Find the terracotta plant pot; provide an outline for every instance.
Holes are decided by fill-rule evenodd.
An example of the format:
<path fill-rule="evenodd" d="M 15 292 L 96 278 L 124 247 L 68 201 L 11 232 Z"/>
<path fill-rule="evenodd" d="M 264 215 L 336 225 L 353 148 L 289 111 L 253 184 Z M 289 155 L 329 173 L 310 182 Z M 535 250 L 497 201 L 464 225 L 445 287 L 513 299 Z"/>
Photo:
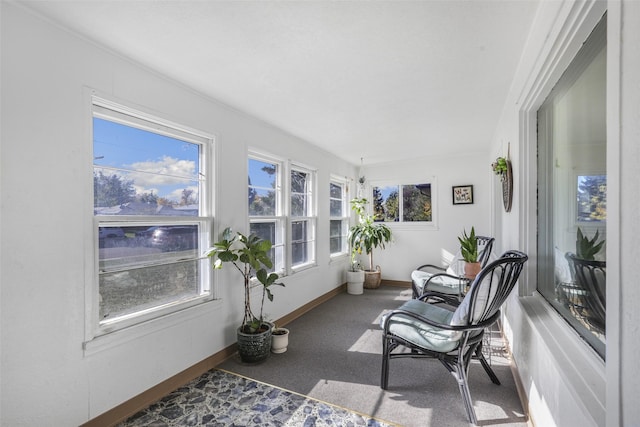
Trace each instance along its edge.
<path fill-rule="evenodd" d="M 464 271 L 466 279 L 467 278 L 471 280 L 475 279 L 475 278 L 480 271 L 481 269 L 481 264 L 478 262 L 473 263 L 465 262 Z"/>

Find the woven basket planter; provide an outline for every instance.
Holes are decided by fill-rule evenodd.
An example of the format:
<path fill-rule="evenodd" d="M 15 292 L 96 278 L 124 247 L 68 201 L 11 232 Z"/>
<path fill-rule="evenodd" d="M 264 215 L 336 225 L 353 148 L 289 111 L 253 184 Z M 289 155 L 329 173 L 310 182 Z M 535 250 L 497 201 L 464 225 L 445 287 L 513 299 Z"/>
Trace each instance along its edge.
<path fill-rule="evenodd" d="M 381 281 L 381 271 L 380 266 L 376 266 L 376 270 L 370 271 L 372 270 L 365 270 L 365 275 L 364 288 L 369 289 L 376 289 L 380 287 Z"/>

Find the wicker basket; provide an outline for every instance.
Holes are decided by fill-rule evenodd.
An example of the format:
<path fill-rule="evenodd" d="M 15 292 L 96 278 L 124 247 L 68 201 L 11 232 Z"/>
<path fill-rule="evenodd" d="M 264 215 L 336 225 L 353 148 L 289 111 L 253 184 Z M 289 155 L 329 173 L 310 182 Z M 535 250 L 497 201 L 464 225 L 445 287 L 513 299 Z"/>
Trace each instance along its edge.
<path fill-rule="evenodd" d="M 365 270 L 365 275 L 364 288 L 369 289 L 375 289 L 379 288 L 381 281 L 381 271 L 380 266 L 376 266 L 376 270 L 370 271 L 372 270 Z"/>

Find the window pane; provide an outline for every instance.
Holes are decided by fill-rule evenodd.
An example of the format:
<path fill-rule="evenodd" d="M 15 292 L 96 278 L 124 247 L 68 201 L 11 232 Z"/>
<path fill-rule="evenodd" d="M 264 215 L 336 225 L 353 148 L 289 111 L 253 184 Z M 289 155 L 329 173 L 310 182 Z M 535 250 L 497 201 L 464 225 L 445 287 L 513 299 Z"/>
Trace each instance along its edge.
<path fill-rule="evenodd" d="M 396 222 L 399 220 L 399 201 L 398 186 L 389 186 L 385 187 L 373 187 L 373 212 L 375 221 Z"/>
<path fill-rule="evenodd" d="M 276 194 L 274 190 L 268 190 L 253 188 L 249 187 L 249 216 L 276 216 Z"/>
<path fill-rule="evenodd" d="M 606 206 L 607 184 L 606 175 L 580 175 L 577 179 L 577 221 L 590 222 L 599 222 L 606 221 Z"/>
<path fill-rule="evenodd" d="M 250 233 L 256 235 L 262 239 L 270 241 L 272 243 L 272 247 L 269 253 L 269 257 L 272 261 L 274 267 L 269 271 L 275 271 L 280 264 L 277 264 L 278 259 L 282 259 L 276 254 L 281 253 L 282 249 L 277 232 L 277 220 L 272 222 L 259 222 L 250 224 Z"/>
<path fill-rule="evenodd" d="M 330 198 L 335 199 L 342 199 L 342 196 L 343 190 L 341 185 L 333 183 L 330 183 Z"/>
<path fill-rule="evenodd" d="M 330 216 L 335 217 L 340 217 L 344 216 L 342 210 L 343 204 L 342 200 L 330 200 Z"/>
<path fill-rule="evenodd" d="M 307 240 L 308 232 L 308 221 L 293 221 L 292 224 L 292 266 L 294 266 L 307 262 L 308 258 L 308 244 Z"/>
<path fill-rule="evenodd" d="M 343 220 L 330 220 L 330 253 L 335 253 L 342 252 L 344 235 L 343 237 Z"/>
<path fill-rule="evenodd" d="M 293 170 L 291 173 L 291 216 L 308 216 L 310 213 L 309 199 L 310 195 L 309 188 L 309 173 Z"/>
<path fill-rule="evenodd" d="M 103 119 L 95 117 L 93 121 L 94 183 L 94 210 L 97 215 L 167 215 L 198 216 L 199 208 L 199 145 L 192 143 Z"/>
<path fill-rule="evenodd" d="M 169 263 L 168 264 L 137 268 L 100 274 L 99 279 L 100 299 L 99 314 L 101 322 L 109 321 L 122 316 L 143 310 L 161 306 L 177 301 L 183 301 L 200 296 L 198 283 L 200 282 L 199 277 L 198 261 L 194 260 Z"/>
<path fill-rule="evenodd" d="M 308 174 L 304 172 L 293 170 L 291 173 L 291 189 L 292 193 L 299 193 L 304 194 L 307 192 Z"/>
<path fill-rule="evenodd" d="M 606 59 L 606 26 L 604 21 L 596 28 L 538 112 L 538 284 L 538 290 L 547 300 L 604 359 L 606 346 L 606 243 Z"/>
<path fill-rule="evenodd" d="M 307 210 L 307 196 L 303 195 L 295 194 L 291 194 L 291 216 L 306 216 Z"/>
<path fill-rule="evenodd" d="M 277 215 L 277 204 L 276 193 L 278 166 L 279 165 L 249 158 L 248 163 L 248 168 L 249 172 L 248 179 L 248 197 L 249 215 L 254 216 L 272 216 Z"/>
<path fill-rule="evenodd" d="M 417 185 L 402 185 L 403 203 L 403 221 L 432 221 L 431 190 L 431 184 L 419 184 Z"/>

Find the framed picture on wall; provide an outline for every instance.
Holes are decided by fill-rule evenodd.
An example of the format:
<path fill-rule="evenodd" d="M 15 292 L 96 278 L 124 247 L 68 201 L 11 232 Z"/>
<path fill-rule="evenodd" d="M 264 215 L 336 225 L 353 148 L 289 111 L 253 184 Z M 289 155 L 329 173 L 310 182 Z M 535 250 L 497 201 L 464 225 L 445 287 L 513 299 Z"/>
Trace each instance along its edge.
<path fill-rule="evenodd" d="M 452 186 L 453 203 L 454 205 L 463 204 L 473 204 L 473 185 L 466 185 L 462 186 Z"/>

